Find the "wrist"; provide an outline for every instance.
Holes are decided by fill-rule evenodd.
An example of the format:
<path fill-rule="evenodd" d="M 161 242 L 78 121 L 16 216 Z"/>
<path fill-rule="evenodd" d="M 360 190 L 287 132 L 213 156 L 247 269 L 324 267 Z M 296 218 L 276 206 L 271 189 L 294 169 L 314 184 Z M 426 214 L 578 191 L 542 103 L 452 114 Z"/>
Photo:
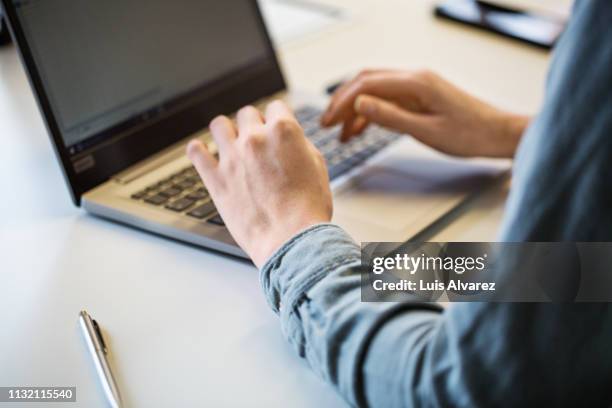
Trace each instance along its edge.
<path fill-rule="evenodd" d="M 494 132 L 498 137 L 494 138 L 493 154 L 490 156 L 497 157 L 513 158 L 523 134 L 528 126 L 531 119 L 529 116 L 503 112 L 499 112 L 497 120 L 496 130 Z"/>
<path fill-rule="evenodd" d="M 506 132 L 509 138 L 513 139 L 519 142 L 523 134 L 527 128 L 531 119 L 532 118 L 526 115 L 512 114 L 506 114 Z"/>
<path fill-rule="evenodd" d="M 247 251 L 253 262 L 257 268 L 261 268 L 265 263 L 272 256 L 297 234 L 315 225 L 330 222 L 329 217 L 310 217 L 300 220 L 296 220 L 289 225 L 284 224 L 270 229 L 254 239 L 253 244 Z"/>

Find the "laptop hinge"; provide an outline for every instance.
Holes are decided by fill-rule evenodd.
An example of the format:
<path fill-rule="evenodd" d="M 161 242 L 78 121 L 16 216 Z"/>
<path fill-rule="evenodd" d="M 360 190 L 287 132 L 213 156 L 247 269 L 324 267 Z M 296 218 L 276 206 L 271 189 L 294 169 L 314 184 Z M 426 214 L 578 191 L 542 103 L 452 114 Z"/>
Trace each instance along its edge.
<path fill-rule="evenodd" d="M 120 184 L 127 184 L 165 165 L 170 162 L 179 158 L 185 154 L 185 148 L 188 141 L 196 137 L 205 137 L 208 133 L 205 131 L 201 131 L 182 140 L 148 158 L 133 165 L 117 174 L 112 177 L 112 180 Z"/>
<path fill-rule="evenodd" d="M 182 140 L 154 155 L 124 170 L 112 177 L 112 180 L 121 184 L 127 184 L 141 177 L 146 174 L 155 170 L 185 154 L 185 148 L 188 141 L 196 137 L 201 137 L 207 143 L 209 148 L 212 153 L 216 153 L 216 147 L 210 142 L 211 138 L 208 129 L 204 129 L 183 139 Z M 264 97 L 253 103 L 253 105 L 263 110 L 266 104 L 274 99 L 281 99 L 285 97 L 287 92 L 283 90 L 269 96 Z M 230 116 L 233 118 L 235 114 Z"/>

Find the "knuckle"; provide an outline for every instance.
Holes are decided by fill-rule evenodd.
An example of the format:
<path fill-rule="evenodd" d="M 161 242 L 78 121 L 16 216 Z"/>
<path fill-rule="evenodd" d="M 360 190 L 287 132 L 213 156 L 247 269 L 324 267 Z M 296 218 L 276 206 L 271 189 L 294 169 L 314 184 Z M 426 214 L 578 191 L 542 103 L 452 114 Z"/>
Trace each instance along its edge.
<path fill-rule="evenodd" d="M 429 69 L 419 69 L 414 72 L 415 77 L 426 81 L 430 81 L 434 79 L 435 75 L 435 73 Z"/>
<path fill-rule="evenodd" d="M 362 70 L 358 73 L 357 78 L 364 78 L 370 75 L 375 72 L 375 70 L 368 68 Z"/>
<path fill-rule="evenodd" d="M 238 140 L 242 140 L 242 144 L 245 149 L 253 151 L 259 150 L 264 146 L 265 142 L 265 136 L 259 133 L 252 133 Z"/>
<path fill-rule="evenodd" d="M 234 157 L 230 157 L 232 158 L 228 158 L 220 163 L 219 169 L 219 173 L 223 175 L 223 179 L 233 176 L 237 169 L 236 163 L 235 162 Z"/>
<path fill-rule="evenodd" d="M 370 88 L 372 84 L 372 77 L 371 75 L 367 75 L 360 78 L 359 78 L 357 82 L 357 86 L 358 90 L 363 91 L 364 91 Z"/>
<path fill-rule="evenodd" d="M 248 105 L 243 107 L 238 111 L 238 115 L 243 115 L 253 111 L 257 109 L 255 107 L 251 105 Z"/>
<path fill-rule="evenodd" d="M 218 115 L 210 122 L 209 127 L 212 128 L 217 126 L 223 123 L 225 119 L 226 118 L 222 115 Z"/>
<path fill-rule="evenodd" d="M 226 180 L 225 178 L 220 176 L 216 176 L 212 181 L 206 184 L 206 187 L 213 196 L 217 196 L 224 193 L 227 189 L 227 185 Z"/>
<path fill-rule="evenodd" d="M 280 99 L 275 99 L 269 103 L 269 106 L 274 107 L 281 107 L 285 106 L 285 103 Z"/>
<path fill-rule="evenodd" d="M 299 133 L 301 129 L 298 123 L 294 120 L 287 118 L 281 118 L 274 122 L 272 129 L 275 135 L 283 137 L 290 136 Z"/>

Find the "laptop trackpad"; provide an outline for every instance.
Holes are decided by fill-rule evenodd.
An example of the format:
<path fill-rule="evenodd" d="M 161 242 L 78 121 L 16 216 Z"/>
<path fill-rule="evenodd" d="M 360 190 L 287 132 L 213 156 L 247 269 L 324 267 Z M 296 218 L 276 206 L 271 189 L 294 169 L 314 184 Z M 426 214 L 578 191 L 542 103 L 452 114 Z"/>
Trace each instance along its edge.
<path fill-rule="evenodd" d="M 508 168 L 507 162 L 500 166 L 499 162 L 493 164 L 489 161 L 475 160 L 462 160 L 451 158 L 438 154 L 416 154 L 413 144 L 410 155 L 395 149 L 372 165 L 368 166 L 352 183 L 351 187 L 335 196 L 336 211 L 343 224 L 353 224 L 348 220 L 352 219 L 361 223 L 365 221 L 373 227 L 378 227 L 388 231 L 414 233 L 411 229 L 422 229 L 458 204 L 469 194 L 481 188 Z"/>

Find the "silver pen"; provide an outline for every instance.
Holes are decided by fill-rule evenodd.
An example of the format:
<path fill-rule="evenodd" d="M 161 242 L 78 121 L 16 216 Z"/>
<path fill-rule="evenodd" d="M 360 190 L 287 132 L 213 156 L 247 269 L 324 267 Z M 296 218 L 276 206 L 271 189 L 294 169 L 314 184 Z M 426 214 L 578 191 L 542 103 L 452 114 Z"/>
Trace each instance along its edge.
<path fill-rule="evenodd" d="M 116 408 L 122 408 L 121 398 L 118 387 L 108 362 L 107 355 L 108 350 L 103 338 L 99 327 L 96 321 L 83 309 L 79 314 L 79 323 L 89 351 L 94 361 L 95 368 L 103 387 L 106 396 L 111 407 Z"/>

